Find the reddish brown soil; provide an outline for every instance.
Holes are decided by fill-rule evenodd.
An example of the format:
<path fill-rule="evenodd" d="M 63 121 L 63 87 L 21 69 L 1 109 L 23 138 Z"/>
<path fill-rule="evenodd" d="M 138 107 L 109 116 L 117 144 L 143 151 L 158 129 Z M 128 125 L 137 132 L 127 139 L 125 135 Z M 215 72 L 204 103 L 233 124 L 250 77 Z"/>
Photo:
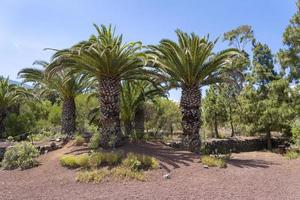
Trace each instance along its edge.
<path fill-rule="evenodd" d="M 206 169 L 199 163 L 197 156 L 185 151 L 176 151 L 157 143 L 127 145 L 122 148 L 126 151 L 133 151 L 146 153 L 157 157 L 161 163 L 161 169 L 148 173 L 149 178 L 148 182 L 128 181 L 117 182 L 113 181 L 108 181 L 98 184 L 88 184 L 76 183 L 74 179 L 76 171 L 67 169 L 60 166 L 58 160 L 61 155 L 68 153 L 80 153 L 87 149 L 75 149 L 69 145 L 59 150 L 44 155 L 40 157 L 41 166 L 24 171 L 17 170 L 11 171 L 6 171 L 0 170 L 0 200 L 35 200 L 86 199 L 90 200 L 97 199 L 195 199 L 232 199 L 291 200 L 300 200 L 300 159 L 296 160 L 288 160 L 279 155 L 266 152 L 257 152 L 234 154 L 226 169 L 222 169 L 212 168 Z M 167 173 L 171 173 L 171 179 L 165 180 L 162 176 Z"/>

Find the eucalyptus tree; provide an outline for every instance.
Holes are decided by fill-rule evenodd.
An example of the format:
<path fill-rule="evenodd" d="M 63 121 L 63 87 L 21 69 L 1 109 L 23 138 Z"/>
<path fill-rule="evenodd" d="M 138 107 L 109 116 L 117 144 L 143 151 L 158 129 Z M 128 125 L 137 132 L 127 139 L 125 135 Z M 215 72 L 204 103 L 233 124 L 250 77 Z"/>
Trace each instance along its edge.
<path fill-rule="evenodd" d="M 176 87 L 180 87 L 182 90 L 180 104 L 182 115 L 182 125 L 184 137 L 184 142 L 187 143 L 189 150 L 194 151 L 198 151 L 201 144 L 199 132 L 200 128 L 200 117 L 201 93 L 200 88 L 206 85 L 218 82 L 221 82 L 228 78 L 225 74 L 230 71 L 228 67 L 234 57 L 240 55 L 237 49 L 227 49 L 215 54 L 213 51 L 216 41 L 209 41 L 209 37 L 204 37 L 202 38 L 193 33 L 189 35 L 177 29 L 176 33 L 178 38 L 178 43 L 168 39 L 161 40 L 159 44 L 149 46 L 149 50 L 148 54 L 150 62 L 155 68 L 159 69 L 166 79 Z"/>
<path fill-rule="evenodd" d="M 160 84 L 152 82 L 140 80 L 131 80 L 122 82 L 121 97 L 121 118 L 124 123 L 125 130 L 126 134 L 130 134 L 133 130 L 134 125 L 135 132 L 143 134 L 144 132 L 144 103 L 147 101 L 155 101 L 155 97 L 166 96 L 167 87 L 165 87 Z"/>
<path fill-rule="evenodd" d="M 62 101 L 61 127 L 61 132 L 69 135 L 73 135 L 76 130 L 76 111 L 75 98 L 78 94 L 82 93 L 87 86 L 87 81 L 84 79 L 85 75 L 80 75 L 72 74 L 67 70 L 63 70 L 59 71 L 53 74 L 50 79 L 46 71 L 46 70 L 50 63 L 43 61 L 35 61 L 33 65 L 38 65 L 42 68 L 26 68 L 22 69 L 19 73 L 20 78 L 24 79 L 23 83 L 28 82 L 33 83 L 35 88 L 39 90 L 42 96 L 45 96 L 51 94 L 57 94 Z"/>
<path fill-rule="evenodd" d="M 8 113 L 9 109 L 10 108 L 21 102 L 24 98 L 30 96 L 30 93 L 24 88 L 18 86 L 14 84 L 10 84 L 8 78 L 6 78 L 0 77 L 0 138 L 2 138 L 5 130 L 4 123 L 4 121 Z"/>
<path fill-rule="evenodd" d="M 138 76 L 144 76 L 143 70 L 144 60 L 141 51 L 142 46 L 140 42 L 124 43 L 122 35 L 116 35 L 114 29 L 111 25 L 107 27 L 103 25 L 100 26 L 94 25 L 98 34 L 92 35 L 89 39 L 81 42 L 73 46 L 72 48 L 59 51 L 54 55 L 54 59 L 58 61 L 58 63 L 64 63 L 64 65 L 58 64 L 51 65 L 49 69 L 50 74 L 67 67 L 71 69 L 74 72 L 87 72 L 97 80 L 100 108 L 100 145 L 105 148 L 109 148 L 112 142 L 115 147 L 121 144 L 120 114 L 120 102 L 121 80 L 134 79 Z"/>

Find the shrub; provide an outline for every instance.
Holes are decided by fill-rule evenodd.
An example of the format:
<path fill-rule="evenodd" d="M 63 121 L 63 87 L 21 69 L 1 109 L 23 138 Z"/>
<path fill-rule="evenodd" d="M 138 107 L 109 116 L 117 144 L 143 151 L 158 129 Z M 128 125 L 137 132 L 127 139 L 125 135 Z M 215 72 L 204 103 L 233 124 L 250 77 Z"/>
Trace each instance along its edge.
<path fill-rule="evenodd" d="M 292 139 L 294 143 L 300 146 L 300 126 L 298 125 L 293 125 L 292 130 L 291 128 L 292 135 Z"/>
<path fill-rule="evenodd" d="M 14 140 L 15 139 L 11 136 L 10 135 L 7 139 L 8 141 L 13 142 Z"/>
<path fill-rule="evenodd" d="M 37 165 L 37 163 L 36 159 L 39 155 L 39 153 L 37 149 L 30 143 L 26 142 L 22 142 L 17 144 L 10 148 L 5 152 L 3 161 L 2 162 L 2 166 L 6 169 L 10 170 L 15 169 L 19 167 L 23 170 L 26 169 L 31 168 Z"/>
<path fill-rule="evenodd" d="M 75 141 L 74 139 L 75 143 L 74 141 L 75 146 L 79 146 L 84 145 L 82 144 L 86 141 L 85 140 L 81 135 L 76 135 L 75 137 Z"/>
<path fill-rule="evenodd" d="M 226 168 L 227 166 L 224 158 L 220 158 L 209 156 L 202 156 L 201 159 L 201 163 L 204 165 L 206 165 L 210 167 L 213 167 Z"/>
<path fill-rule="evenodd" d="M 123 167 L 117 167 L 112 170 L 112 176 L 119 179 L 133 179 L 141 181 L 146 181 L 146 178 L 143 172 L 137 171 L 133 171 L 130 169 Z"/>
<path fill-rule="evenodd" d="M 91 182 L 96 183 L 100 183 L 104 178 L 110 174 L 110 171 L 106 169 L 101 169 L 103 170 L 84 171 L 78 173 L 76 177 L 76 181 L 78 182 L 82 182 L 86 183 Z"/>
<path fill-rule="evenodd" d="M 98 149 L 100 145 L 100 134 L 98 133 L 94 133 L 92 136 L 92 137 L 89 144 L 89 148 L 90 148 L 94 150 Z"/>
<path fill-rule="evenodd" d="M 114 166 L 121 163 L 123 156 L 123 154 L 122 153 L 114 152 L 107 152 L 109 153 L 104 153 L 105 157 L 105 162 L 110 166 Z"/>
<path fill-rule="evenodd" d="M 103 153 L 95 153 L 91 154 L 91 155 L 89 159 L 89 166 L 92 168 L 96 168 L 101 166 L 101 165 L 105 160 L 105 155 L 104 157 Z"/>
<path fill-rule="evenodd" d="M 300 153 L 294 150 L 290 150 L 289 152 L 288 150 L 284 156 L 288 159 L 292 160 L 293 159 L 298 159 L 296 158 L 300 157 Z"/>
<path fill-rule="evenodd" d="M 48 120 L 53 124 L 58 125 L 60 124 L 61 120 L 61 107 L 58 105 L 55 104 L 49 108 Z"/>
<path fill-rule="evenodd" d="M 78 167 L 87 168 L 89 167 L 89 156 L 87 154 L 83 154 L 81 155 L 76 156 L 74 155 L 65 155 L 60 158 L 60 161 L 61 165 L 70 168 L 80 168 Z"/>
<path fill-rule="evenodd" d="M 130 153 L 126 156 L 128 157 L 124 160 L 123 161 L 123 165 L 134 171 L 143 170 L 154 169 L 158 168 L 158 161 L 154 158 L 149 156 L 138 154 Z"/>

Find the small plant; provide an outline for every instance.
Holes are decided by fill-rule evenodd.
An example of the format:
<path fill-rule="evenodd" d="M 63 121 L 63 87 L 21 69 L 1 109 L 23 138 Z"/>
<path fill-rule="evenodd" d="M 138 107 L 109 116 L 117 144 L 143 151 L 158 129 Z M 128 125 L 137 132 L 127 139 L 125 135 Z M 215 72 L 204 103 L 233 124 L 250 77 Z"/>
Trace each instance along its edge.
<path fill-rule="evenodd" d="M 300 152 L 298 152 L 294 150 L 290 150 L 289 152 L 288 150 L 284 156 L 288 159 L 292 160 L 293 159 L 298 159 L 296 158 L 300 157 Z"/>
<path fill-rule="evenodd" d="M 82 146 L 84 144 L 85 140 L 82 136 L 78 134 L 78 135 L 75 136 L 75 138 L 74 142 L 75 146 Z"/>
<path fill-rule="evenodd" d="M 137 171 L 132 171 L 132 170 L 125 167 L 117 167 L 112 170 L 112 176 L 118 179 L 133 179 L 141 181 L 146 181 L 146 178 L 143 172 Z"/>
<path fill-rule="evenodd" d="M 37 165 L 38 163 L 36 159 L 39 155 L 39 152 L 31 143 L 27 142 L 22 142 L 15 145 L 10 148 L 5 152 L 3 162 L 2 160 L 2 165 L 5 169 L 10 170 L 15 169 L 19 167 L 23 170 L 26 169 L 31 168 Z"/>
<path fill-rule="evenodd" d="M 10 142 L 13 142 L 14 140 L 15 139 L 11 136 L 10 136 L 6 139 Z"/>
<path fill-rule="evenodd" d="M 213 167 L 226 168 L 227 166 L 224 158 L 219 158 L 205 155 L 201 157 L 201 163 L 204 165 L 206 165 L 210 167 Z"/>
<path fill-rule="evenodd" d="M 110 166 L 114 166 L 121 163 L 123 156 L 123 154 L 116 152 L 107 152 L 109 153 L 104 153 L 105 157 L 105 162 Z"/>
<path fill-rule="evenodd" d="M 123 164 L 126 168 L 127 167 L 133 171 L 146 170 L 150 169 L 154 169 L 158 168 L 159 165 L 157 160 L 154 158 L 149 156 L 138 154 L 129 153 L 127 156 L 127 157 L 124 161 L 123 159 Z"/>
<path fill-rule="evenodd" d="M 101 140 L 100 135 L 99 133 L 94 133 L 92 136 L 92 137 L 89 144 L 89 148 L 93 149 L 94 150 L 98 149 L 100 145 L 100 138 Z"/>
<path fill-rule="evenodd" d="M 90 182 L 95 183 L 100 183 L 103 179 L 109 175 L 110 175 L 110 171 L 106 169 L 101 169 L 103 170 L 84 171 L 78 173 L 75 179 L 76 179 L 77 182 L 82 182 L 86 183 Z"/>
<path fill-rule="evenodd" d="M 87 154 L 83 154 L 81 155 L 76 156 L 74 155 L 65 155 L 60 158 L 60 161 L 61 165 L 70 168 L 80 168 L 78 167 L 87 168 L 89 167 L 89 156 Z"/>
<path fill-rule="evenodd" d="M 105 157 L 103 153 L 97 152 L 98 153 L 94 153 L 90 155 L 89 160 L 89 166 L 94 169 L 100 167 L 103 162 L 105 161 Z"/>

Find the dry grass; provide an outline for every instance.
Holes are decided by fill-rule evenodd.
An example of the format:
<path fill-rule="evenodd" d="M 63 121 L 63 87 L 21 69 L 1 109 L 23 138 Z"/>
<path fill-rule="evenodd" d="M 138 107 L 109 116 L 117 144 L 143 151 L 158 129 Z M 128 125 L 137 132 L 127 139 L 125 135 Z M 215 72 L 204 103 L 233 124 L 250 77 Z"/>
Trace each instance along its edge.
<path fill-rule="evenodd" d="M 214 167 L 225 168 L 227 167 L 226 163 L 225 158 L 219 158 L 205 155 L 201 157 L 201 163 L 204 165 L 206 165 L 210 167 Z"/>

